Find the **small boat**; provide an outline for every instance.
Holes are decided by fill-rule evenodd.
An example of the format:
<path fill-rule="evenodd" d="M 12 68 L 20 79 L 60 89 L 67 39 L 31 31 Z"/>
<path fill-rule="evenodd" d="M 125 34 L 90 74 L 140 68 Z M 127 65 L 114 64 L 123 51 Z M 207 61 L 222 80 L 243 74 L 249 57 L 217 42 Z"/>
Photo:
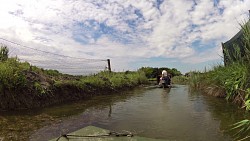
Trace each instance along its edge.
<path fill-rule="evenodd" d="M 171 78 L 168 76 L 161 78 L 159 82 L 159 87 L 162 88 L 170 88 L 171 86 Z"/>
<path fill-rule="evenodd" d="M 51 140 L 49 141 L 164 141 L 160 139 L 147 138 L 145 137 L 136 136 L 129 132 L 125 132 L 121 133 L 115 132 L 101 128 L 93 126 L 87 126 L 87 127 L 80 129 L 71 133 L 65 134 Z"/>
<path fill-rule="evenodd" d="M 173 85 L 167 84 L 163 81 L 161 81 L 158 85 L 159 88 L 171 88 L 172 86 Z"/>

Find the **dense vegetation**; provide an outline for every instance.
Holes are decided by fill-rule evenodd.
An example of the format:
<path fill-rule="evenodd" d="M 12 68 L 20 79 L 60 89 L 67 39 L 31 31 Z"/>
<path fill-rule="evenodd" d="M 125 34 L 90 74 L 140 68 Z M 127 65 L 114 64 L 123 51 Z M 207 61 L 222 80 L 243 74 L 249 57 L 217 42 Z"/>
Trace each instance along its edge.
<path fill-rule="evenodd" d="M 242 108 L 245 108 L 248 112 L 250 109 L 250 27 L 245 24 L 242 28 L 244 32 L 243 37 L 241 41 L 241 46 L 244 50 L 244 55 L 239 51 L 240 47 L 234 44 L 234 49 L 233 54 L 226 54 L 229 63 L 225 66 L 222 65 L 216 66 L 210 71 L 203 73 L 197 72 L 192 74 L 190 78 L 190 85 L 192 89 L 197 89 L 201 90 L 206 93 L 212 95 L 219 97 L 224 97 L 228 101 L 236 103 Z M 249 133 L 250 129 L 250 122 L 249 118 L 239 122 L 233 125 L 232 131 L 233 129 L 236 133 L 235 135 L 236 139 L 243 138 L 240 140 L 248 140 L 250 137 Z M 224 50 L 225 54 L 229 52 L 228 50 Z"/>
<path fill-rule="evenodd" d="M 139 71 L 143 71 L 148 79 L 151 81 L 156 83 L 160 77 L 162 73 L 163 70 L 165 70 L 169 73 L 172 78 L 171 82 L 175 84 L 187 84 L 188 80 L 188 78 L 187 77 L 182 75 L 180 71 L 179 71 L 175 68 L 169 69 L 171 68 L 163 67 L 159 68 L 147 67 L 143 67 L 139 69 Z"/>
<path fill-rule="evenodd" d="M 0 110 L 15 109 L 32 108 L 41 107 L 61 102 L 78 100 L 96 95 L 107 94 L 125 89 L 134 87 L 143 84 L 147 83 L 147 79 L 143 71 L 131 72 L 130 71 L 124 72 L 101 72 L 97 74 L 89 76 L 74 76 L 70 75 L 62 74 L 55 70 L 45 70 L 31 65 L 27 62 L 21 62 L 16 58 L 8 58 L 8 49 L 6 46 L 0 47 Z"/>
<path fill-rule="evenodd" d="M 187 85 L 189 82 L 189 78 L 187 76 L 183 75 L 178 75 L 180 76 L 174 76 L 171 81 L 172 81 L 173 85 L 174 84 Z"/>
<path fill-rule="evenodd" d="M 159 68 L 147 67 L 143 67 L 139 69 L 139 71 L 143 71 L 147 77 L 148 78 L 155 78 L 159 75 L 161 75 L 162 71 L 165 70 L 172 75 L 173 76 L 171 77 L 178 76 L 182 75 L 180 71 L 179 71 L 175 68 L 169 69 L 171 68 L 163 67 Z"/>

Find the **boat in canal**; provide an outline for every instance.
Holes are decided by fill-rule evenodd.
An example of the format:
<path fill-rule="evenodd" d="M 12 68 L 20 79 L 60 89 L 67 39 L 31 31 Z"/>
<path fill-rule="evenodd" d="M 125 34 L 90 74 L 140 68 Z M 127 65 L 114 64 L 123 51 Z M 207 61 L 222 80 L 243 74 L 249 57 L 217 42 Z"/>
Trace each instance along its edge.
<path fill-rule="evenodd" d="M 150 138 L 142 137 L 135 135 L 132 134 L 132 133 L 125 131 L 121 133 L 120 132 L 116 132 L 101 128 L 93 126 L 87 126 L 87 127 L 80 129 L 71 133 L 65 134 L 51 140 L 49 141 L 164 141 L 160 139 L 156 139 Z"/>

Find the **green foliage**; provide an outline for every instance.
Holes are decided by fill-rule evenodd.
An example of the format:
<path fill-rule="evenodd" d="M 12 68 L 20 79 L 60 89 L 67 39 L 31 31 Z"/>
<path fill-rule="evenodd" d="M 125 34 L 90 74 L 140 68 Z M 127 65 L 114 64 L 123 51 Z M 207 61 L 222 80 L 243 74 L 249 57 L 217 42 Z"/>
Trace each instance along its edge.
<path fill-rule="evenodd" d="M 224 45 L 223 51 L 224 53 L 225 58 L 224 58 L 226 65 L 228 65 L 236 62 L 237 63 L 249 63 L 250 59 L 250 21 L 249 21 L 244 24 L 242 24 L 240 25 L 242 29 L 241 28 L 241 33 L 239 37 L 230 43 L 226 46 Z"/>
<path fill-rule="evenodd" d="M 46 91 L 39 82 L 35 82 L 34 85 L 35 89 L 38 93 L 39 94 L 45 94 L 46 92 Z"/>
<path fill-rule="evenodd" d="M 177 84 L 184 84 L 184 85 L 188 84 L 189 78 L 185 76 L 181 75 L 179 76 L 174 76 L 172 79 L 172 83 Z"/>
<path fill-rule="evenodd" d="M 164 67 L 160 68 L 147 67 L 143 67 L 139 69 L 139 71 L 143 71 L 145 74 L 147 78 L 155 78 L 159 75 L 161 75 L 162 71 L 165 70 L 173 76 L 178 76 L 182 75 L 180 71 L 179 72 L 176 68 L 172 68 L 172 69 Z"/>
<path fill-rule="evenodd" d="M 58 76 L 62 75 L 58 70 L 54 70 L 48 69 L 50 70 L 45 70 L 44 73 L 50 76 Z"/>
<path fill-rule="evenodd" d="M 19 62 L 19 61 L 14 58 L 12 58 L 0 63 L 0 83 L 2 90 L 17 90 L 22 88 L 25 87 L 25 86 L 27 82 L 25 77 L 22 72 L 22 67 L 20 68 L 18 67 L 23 65 Z"/>
<path fill-rule="evenodd" d="M 134 87 L 138 85 L 147 83 L 148 80 L 143 71 L 131 72 L 133 71 L 119 72 L 101 72 L 95 75 L 89 76 L 74 76 L 70 75 L 62 74 L 56 70 L 46 70 L 39 68 L 35 66 L 31 66 L 28 62 L 21 62 L 16 58 L 8 58 L 8 51 L 7 47 L 2 47 L 0 64 L 0 98 L 6 102 L 0 102 L 0 108 L 5 108 L 9 107 L 14 108 L 24 108 L 31 107 L 35 104 L 39 105 L 40 104 L 46 104 L 46 102 L 38 100 L 44 99 L 50 101 L 47 103 L 50 103 L 67 100 L 77 99 L 80 97 L 84 97 L 85 93 L 90 94 L 96 93 L 94 94 L 106 93 L 112 91 L 117 91 L 123 89 Z M 53 99 L 54 95 L 58 91 L 65 93 L 66 97 L 61 99 Z M 27 95 L 30 95 L 30 97 L 26 98 Z"/>
<path fill-rule="evenodd" d="M 161 74 L 160 70 L 158 70 L 158 68 L 147 67 L 143 67 L 139 69 L 139 71 L 143 71 L 145 74 L 147 78 L 156 78 L 157 75 Z"/>
<path fill-rule="evenodd" d="M 250 110 L 250 99 L 249 99 L 245 102 L 246 110 Z"/>
<path fill-rule="evenodd" d="M 8 50 L 7 46 L 1 46 L 0 49 L 0 61 L 2 62 L 7 60 L 8 58 L 8 54 L 9 50 Z"/>
<path fill-rule="evenodd" d="M 205 75 L 199 72 L 193 72 L 188 74 L 190 75 L 188 83 L 191 88 L 194 89 L 201 89 L 202 85 L 203 85 L 202 80 L 205 80 L 203 79 Z"/>
<path fill-rule="evenodd" d="M 210 93 L 214 93 L 218 92 L 226 94 L 225 98 L 229 101 L 232 101 L 239 104 L 241 106 L 246 108 L 246 110 L 250 110 L 250 52 L 250 21 L 248 23 L 242 26 L 243 33 L 243 37 L 234 44 L 230 50 L 228 48 L 224 49 L 224 54 L 226 57 L 226 67 L 221 65 L 214 67 L 211 71 L 201 74 L 191 75 L 190 82 L 190 88 L 197 88 L 204 91 L 208 91 Z M 250 120 L 243 120 L 234 124 L 232 130 L 239 130 L 235 135 L 237 140 L 238 139 L 243 136 L 247 136 L 239 140 L 245 140 L 249 138 L 250 124 Z"/>
<path fill-rule="evenodd" d="M 248 119 L 244 120 L 243 120 L 232 125 L 231 129 L 229 130 L 233 131 L 231 130 L 236 130 L 238 131 L 234 134 L 235 140 L 242 140 L 240 141 L 247 140 L 249 137 L 250 139 L 250 136 L 247 136 L 250 130 L 250 120 L 246 120 Z M 246 137 L 243 137 L 244 136 Z M 240 139 L 241 138 L 243 139 Z"/>
<path fill-rule="evenodd" d="M 230 77 L 226 78 L 224 83 L 227 94 L 227 100 L 236 98 L 237 95 L 239 95 L 241 90 L 245 90 L 247 86 L 248 70 L 246 66 L 241 64 L 236 64 L 226 68 L 232 71 L 228 72 L 229 76 Z"/>
<path fill-rule="evenodd" d="M 110 82 L 108 81 L 109 80 L 104 78 L 106 77 L 96 76 L 92 75 L 94 76 L 90 76 L 80 79 L 80 83 L 81 82 L 84 84 L 89 85 L 93 87 L 101 89 L 104 88 L 108 88 L 110 86 Z"/>
<path fill-rule="evenodd" d="M 148 83 L 148 81 L 144 73 L 145 72 L 132 72 L 126 71 L 128 72 L 101 72 L 95 75 L 87 76 L 83 76 L 78 80 L 63 80 L 55 81 L 54 86 L 57 88 L 63 88 L 72 87 L 78 89 L 76 90 L 91 91 L 98 91 L 105 90 L 102 92 L 109 91 L 116 91 L 122 89 L 138 86 L 137 85 Z"/>
<path fill-rule="evenodd" d="M 89 76 L 83 78 L 82 77 L 80 81 L 86 84 L 97 87 L 102 88 L 107 88 L 116 89 L 120 88 L 133 87 L 137 85 L 147 83 L 147 79 L 144 73 L 145 72 L 116 72 L 110 72 L 112 73 L 106 72 L 102 72 L 98 74 L 97 75 Z"/>
<path fill-rule="evenodd" d="M 245 110 L 250 110 L 250 101 L 249 97 L 250 93 L 249 82 L 249 70 L 247 64 L 237 63 L 236 62 L 226 67 L 222 66 L 217 66 L 213 68 L 213 70 L 205 73 L 201 73 L 191 74 L 189 84 L 191 88 L 196 88 L 212 95 L 218 96 L 222 96 L 225 95 L 225 97 L 228 101 L 232 101 L 236 103 L 240 104 L 241 108 L 243 106 L 247 109 Z M 234 128 L 235 130 L 239 130 L 236 135 L 238 139 L 239 138 L 243 136 L 247 136 L 247 133 L 249 133 L 250 126 L 249 122 L 245 122 L 245 119 L 244 121 L 234 124 Z"/>
<path fill-rule="evenodd" d="M 172 76 L 178 76 L 182 75 L 180 71 L 179 71 L 175 68 L 173 68 L 169 70 L 170 74 L 172 74 Z"/>
<path fill-rule="evenodd" d="M 244 53 L 244 57 L 243 59 L 249 62 L 250 60 L 250 21 L 248 21 L 247 24 L 243 24 L 241 25 L 243 32 L 243 38 L 242 40 L 243 48 L 245 55 Z"/>
<path fill-rule="evenodd" d="M 246 89 L 248 86 L 248 69 L 246 65 L 238 63 L 234 63 L 231 65 L 226 67 L 222 66 L 215 66 L 212 70 L 205 73 L 200 73 L 192 74 L 189 80 L 189 84 L 191 88 L 201 89 L 205 91 L 209 89 L 211 94 L 212 93 L 216 93 L 215 91 L 217 91 L 219 87 L 221 90 L 220 89 L 221 94 L 215 94 L 218 95 L 224 95 L 226 92 L 226 99 L 232 101 L 239 100 L 234 98 L 239 98 L 238 94 L 241 94 L 241 91 Z M 214 92 L 211 92 L 212 88 L 214 88 Z"/>
<path fill-rule="evenodd" d="M 249 98 L 250 94 L 250 88 L 247 88 L 246 91 L 245 99 L 250 99 L 250 96 Z"/>

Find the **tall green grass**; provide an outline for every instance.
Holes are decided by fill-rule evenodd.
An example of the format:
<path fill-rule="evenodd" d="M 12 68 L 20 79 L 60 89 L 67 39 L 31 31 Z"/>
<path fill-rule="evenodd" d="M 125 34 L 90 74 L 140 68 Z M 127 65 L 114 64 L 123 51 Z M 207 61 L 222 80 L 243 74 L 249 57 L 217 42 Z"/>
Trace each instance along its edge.
<path fill-rule="evenodd" d="M 95 75 L 79 77 L 81 78 L 77 80 L 72 80 L 64 81 L 66 80 L 60 81 L 56 81 L 55 85 L 58 87 L 60 87 L 60 85 L 67 85 L 65 84 L 75 85 L 77 88 L 82 89 L 86 89 L 88 86 L 94 88 L 102 90 L 104 89 L 109 90 L 115 90 L 124 89 L 137 86 L 141 84 L 146 84 L 149 82 L 148 81 L 144 73 L 145 72 L 140 71 L 132 72 L 109 72 L 103 71 L 105 72 L 101 72 Z"/>
<path fill-rule="evenodd" d="M 188 84 L 189 78 L 186 76 L 181 75 L 179 76 L 174 76 L 171 81 L 172 81 L 173 84 L 179 84 L 184 85 Z"/>
<path fill-rule="evenodd" d="M 108 72 L 104 71 L 94 75 L 88 76 L 76 76 L 64 74 L 61 73 L 56 70 L 46 70 L 33 66 L 26 62 L 21 62 L 16 58 L 8 58 L 0 60 L 0 110 L 30 108 L 53 104 L 66 101 L 75 100 L 86 97 L 89 95 L 106 94 L 113 92 L 122 90 L 132 88 L 141 84 L 149 83 L 147 79 L 144 72 L 140 71 L 130 72 L 131 71 L 123 72 Z"/>
<path fill-rule="evenodd" d="M 192 89 L 196 89 L 201 90 L 206 93 L 212 95 L 220 97 L 225 97 L 226 100 L 236 103 L 242 108 L 245 108 L 246 110 L 250 110 L 250 26 L 246 24 L 241 26 L 243 31 L 243 38 L 240 43 L 243 49 L 244 50 L 240 51 L 240 46 L 234 45 L 234 51 L 223 50 L 228 58 L 227 66 L 220 65 L 216 66 L 210 71 L 203 73 L 197 73 L 191 76 L 189 80 L 189 84 Z M 235 139 L 246 140 L 250 138 L 249 134 L 250 128 L 249 119 L 246 119 L 237 123 L 232 126 L 232 130 L 237 130 L 237 133 L 235 135 Z"/>
<path fill-rule="evenodd" d="M 0 90 L 4 93 L 6 89 L 9 90 L 13 90 L 17 91 L 21 89 L 26 86 L 27 82 L 26 78 L 25 77 L 22 72 L 25 69 L 26 65 L 21 63 L 15 58 L 10 58 L 12 59 L 9 59 L 0 63 Z"/>

